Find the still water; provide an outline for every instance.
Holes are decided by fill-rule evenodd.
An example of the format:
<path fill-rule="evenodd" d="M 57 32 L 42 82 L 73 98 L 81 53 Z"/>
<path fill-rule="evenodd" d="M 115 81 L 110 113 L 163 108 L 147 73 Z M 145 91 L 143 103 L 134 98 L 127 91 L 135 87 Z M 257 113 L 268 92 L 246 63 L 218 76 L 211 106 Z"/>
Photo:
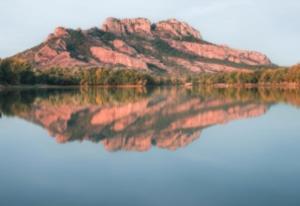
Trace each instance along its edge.
<path fill-rule="evenodd" d="M 239 205 L 300 205 L 300 91 L 294 90 L 262 89 L 212 89 L 208 88 L 188 89 L 179 88 L 137 89 L 120 89 L 83 88 L 73 89 L 9 90 L 0 92 L 0 162 L 0 206 L 24 205 L 35 206 L 120 205 L 124 206 L 159 205 L 163 206 L 170 205 Z"/>

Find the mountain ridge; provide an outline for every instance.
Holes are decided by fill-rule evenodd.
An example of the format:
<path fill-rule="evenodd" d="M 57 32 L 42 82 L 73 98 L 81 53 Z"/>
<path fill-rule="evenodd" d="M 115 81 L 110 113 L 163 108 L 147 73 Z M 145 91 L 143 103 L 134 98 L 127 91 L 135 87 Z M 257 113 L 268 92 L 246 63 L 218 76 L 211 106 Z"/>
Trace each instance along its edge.
<path fill-rule="evenodd" d="M 171 19 L 152 23 L 146 18 L 120 19 L 111 17 L 106 19 L 100 28 L 95 27 L 90 29 L 84 30 L 79 29 L 75 30 L 62 27 L 57 27 L 54 32 L 49 35 L 46 40 L 37 46 L 17 54 L 12 57 L 30 62 L 35 68 L 48 68 L 55 67 L 68 68 L 72 67 L 89 68 L 97 67 L 110 68 L 119 67 L 125 69 L 133 69 L 152 72 L 162 74 L 164 73 L 179 74 L 195 72 L 219 72 L 246 71 L 263 67 L 272 67 L 274 65 L 267 56 L 258 52 L 234 49 L 227 46 L 214 44 L 204 40 L 200 32 L 188 24 L 175 19 Z"/>

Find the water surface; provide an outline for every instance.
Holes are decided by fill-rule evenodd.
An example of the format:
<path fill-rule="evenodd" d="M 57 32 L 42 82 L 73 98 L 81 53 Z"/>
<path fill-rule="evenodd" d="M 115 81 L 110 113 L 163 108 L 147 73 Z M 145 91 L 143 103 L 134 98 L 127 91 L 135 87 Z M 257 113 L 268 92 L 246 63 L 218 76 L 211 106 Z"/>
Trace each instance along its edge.
<path fill-rule="evenodd" d="M 136 89 L 119 89 L 83 88 L 75 89 L 9 90 L 0 92 L 0 158 L 1 162 L 0 177 L 0 205 L 56 205 L 220 205 L 300 205 L 300 175 L 300 137 L 299 133 L 300 123 L 300 90 L 252 89 L 214 89 L 208 88 L 184 89 L 180 88 Z"/>

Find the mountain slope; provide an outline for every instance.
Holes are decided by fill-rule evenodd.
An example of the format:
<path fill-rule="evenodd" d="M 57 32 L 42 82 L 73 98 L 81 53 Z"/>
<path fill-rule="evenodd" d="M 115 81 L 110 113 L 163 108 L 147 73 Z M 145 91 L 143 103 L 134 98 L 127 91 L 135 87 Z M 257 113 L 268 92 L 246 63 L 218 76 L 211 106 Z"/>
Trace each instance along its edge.
<path fill-rule="evenodd" d="M 263 54 L 256 52 L 233 49 L 226 46 L 213 44 L 203 40 L 199 32 L 187 24 L 174 19 L 163 21 L 153 24 L 148 20 L 143 18 L 129 19 L 124 19 L 108 18 L 104 23 L 101 28 L 93 28 L 86 30 L 76 30 L 59 27 L 55 29 L 54 33 L 50 34 L 44 42 L 37 46 L 14 56 L 15 58 L 27 60 L 36 67 L 41 68 L 60 67 L 64 68 L 69 67 L 75 67 L 90 68 L 95 67 L 110 68 L 117 67 L 135 69 L 150 71 L 157 73 L 169 73 L 178 74 L 194 72 L 227 72 L 239 70 L 245 71 L 249 69 L 264 67 L 273 65 L 269 59 Z"/>

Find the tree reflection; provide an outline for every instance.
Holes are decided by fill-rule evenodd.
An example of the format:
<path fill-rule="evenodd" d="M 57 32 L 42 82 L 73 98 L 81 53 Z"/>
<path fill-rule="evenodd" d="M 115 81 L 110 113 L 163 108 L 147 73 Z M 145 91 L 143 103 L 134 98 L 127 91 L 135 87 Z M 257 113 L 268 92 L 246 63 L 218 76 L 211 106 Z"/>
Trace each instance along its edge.
<path fill-rule="evenodd" d="M 107 150 L 112 151 L 122 150 L 135 151 L 147 151 L 153 146 L 173 150 L 187 145 L 199 138 L 202 130 L 213 125 L 221 124 L 240 119 L 255 117 L 262 115 L 273 105 L 279 102 L 289 103 L 298 106 L 300 105 L 300 90 L 260 89 L 234 89 L 198 88 L 185 89 L 181 88 L 158 88 L 154 89 L 138 88 L 93 88 L 87 87 L 83 88 L 16 90 L 7 90 L 0 92 L 0 112 L 7 116 L 16 116 L 44 127 L 60 143 L 88 140 L 97 143 L 102 143 Z"/>

